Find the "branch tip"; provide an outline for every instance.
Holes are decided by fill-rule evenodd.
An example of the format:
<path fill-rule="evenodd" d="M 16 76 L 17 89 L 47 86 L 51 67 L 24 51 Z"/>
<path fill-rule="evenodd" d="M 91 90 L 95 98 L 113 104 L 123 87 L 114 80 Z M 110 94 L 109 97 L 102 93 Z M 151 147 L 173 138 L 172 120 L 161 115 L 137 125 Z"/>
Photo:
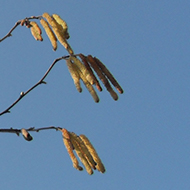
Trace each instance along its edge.
<path fill-rule="evenodd" d="M 20 136 L 20 133 L 18 132 L 15 133 L 17 134 L 15 135 Z"/>
<path fill-rule="evenodd" d="M 46 84 L 48 83 L 42 80 L 41 83 L 42 84 Z"/>

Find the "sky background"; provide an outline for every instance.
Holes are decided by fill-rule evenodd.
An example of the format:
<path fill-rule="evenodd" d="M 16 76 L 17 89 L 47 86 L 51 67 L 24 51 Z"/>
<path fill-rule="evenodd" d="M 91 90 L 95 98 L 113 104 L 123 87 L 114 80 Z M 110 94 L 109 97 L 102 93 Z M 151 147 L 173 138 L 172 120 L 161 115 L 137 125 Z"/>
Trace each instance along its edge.
<path fill-rule="evenodd" d="M 0 163 L 0 189 L 28 190 L 39 189 L 53 190 L 67 189 L 88 190 L 105 189 L 112 190 L 119 189 L 140 190 L 159 189 L 186 190 L 190 189 L 190 116 L 190 103 L 189 99 L 190 91 L 190 57 L 190 16 L 189 11 L 190 1 L 186 0 L 182 1 L 173 0 L 163 1 L 134 1 L 130 0 L 112 1 L 67 1 L 61 0 L 53 1 L 31 0 L 27 1 L 21 0 L 7 0 L 0 3 L 0 39 L 4 36 L 18 20 L 34 15 L 35 16 L 41 15 L 45 12 L 59 14 L 68 23 L 70 36 L 69 42 L 75 53 L 91 54 L 99 58 L 110 70 L 124 89 L 124 94 L 119 95 L 119 101 L 114 101 L 106 90 L 98 94 L 100 98 L 100 103 L 96 104 L 84 86 L 81 94 L 77 92 L 64 61 L 60 61 L 53 69 L 46 79 L 47 85 L 40 85 L 25 97 L 12 109 L 10 114 L 6 114 L 0 117 L 0 128 L 19 128 L 58 126 L 79 134 L 85 134 L 93 143 L 106 168 L 105 175 L 95 171 L 93 175 L 89 176 L 86 171 L 80 172 L 73 168 L 72 164 L 62 141 L 62 133 L 52 130 L 42 131 L 38 133 L 32 131 L 33 141 L 28 142 L 14 134 L 6 133 L 0 133 L 0 150 L 1 154 Z M 55 59 L 68 54 L 60 44 L 57 51 L 53 53 L 51 45 L 43 30 L 44 42 L 36 42 L 27 28 L 19 26 L 12 34 L 13 36 L 0 43 L 0 112 L 4 110 L 18 98 L 21 91 L 26 91 L 40 79 Z"/>

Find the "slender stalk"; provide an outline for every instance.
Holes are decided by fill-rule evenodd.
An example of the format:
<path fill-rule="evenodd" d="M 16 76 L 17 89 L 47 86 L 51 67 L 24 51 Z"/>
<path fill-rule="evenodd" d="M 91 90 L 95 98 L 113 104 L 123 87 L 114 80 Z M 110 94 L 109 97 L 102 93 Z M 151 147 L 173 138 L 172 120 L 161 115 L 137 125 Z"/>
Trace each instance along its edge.
<path fill-rule="evenodd" d="M 53 129 L 57 131 L 58 130 L 62 130 L 62 128 L 53 126 L 49 126 L 51 127 L 45 127 L 39 128 L 31 127 L 27 129 L 26 130 L 26 131 L 37 132 L 38 132 L 42 130 L 46 130 Z M 18 137 L 21 132 L 21 129 L 17 129 L 11 128 L 9 129 L 0 129 L 0 132 L 9 133 L 14 133 L 18 135 Z"/>
<path fill-rule="evenodd" d="M 20 25 L 20 24 L 22 20 L 20 20 L 15 23 L 15 24 L 7 34 L 1 39 L 0 38 L 0 42 L 1 42 L 7 38 L 8 37 L 12 36 L 12 32 L 15 30 L 18 25 Z M 39 19 L 42 17 L 40 16 L 30 16 L 32 17 L 27 17 L 23 20 L 27 21 L 33 19 Z"/>
<path fill-rule="evenodd" d="M 65 56 L 55 59 L 51 65 L 41 79 L 34 85 L 25 92 L 22 92 L 17 100 L 10 105 L 10 106 L 0 113 L 0 116 L 6 113 L 10 113 L 10 109 L 14 107 L 21 99 L 34 89 L 41 84 L 46 84 L 46 82 L 44 80 L 50 72 L 57 62 L 63 59 L 65 59 L 69 57 L 70 56 Z"/>

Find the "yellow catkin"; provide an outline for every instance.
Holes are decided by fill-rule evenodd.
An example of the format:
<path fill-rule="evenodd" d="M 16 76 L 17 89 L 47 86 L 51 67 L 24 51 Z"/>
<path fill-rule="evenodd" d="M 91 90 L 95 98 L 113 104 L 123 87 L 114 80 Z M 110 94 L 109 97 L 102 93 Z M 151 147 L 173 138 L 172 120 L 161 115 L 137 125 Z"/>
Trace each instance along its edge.
<path fill-rule="evenodd" d="M 42 32 L 39 26 L 36 22 L 32 21 L 31 20 L 30 25 L 32 25 L 39 34 L 42 34 Z"/>
<path fill-rule="evenodd" d="M 43 41 L 43 39 L 41 35 L 41 33 L 42 33 L 40 28 L 36 22 L 32 21 L 31 20 L 30 25 L 31 32 L 34 38 L 39 41 Z"/>
<path fill-rule="evenodd" d="M 53 47 L 53 50 L 56 51 L 57 47 L 57 40 L 55 36 L 55 35 L 47 22 L 43 19 L 41 19 L 40 22 L 46 33 Z"/>
<path fill-rule="evenodd" d="M 80 69 L 82 73 L 90 83 L 90 84 L 94 84 L 95 83 L 93 78 L 88 70 L 85 66 L 79 59 L 74 56 L 72 56 L 70 57 L 74 64 L 76 64 L 79 69 Z"/>
<path fill-rule="evenodd" d="M 63 45 L 70 55 L 74 54 L 74 53 L 71 47 L 67 41 L 64 36 L 64 32 L 62 26 L 56 22 L 56 20 L 47 13 L 43 13 L 45 14 L 41 15 L 45 18 L 52 28 L 52 29 L 60 43 Z"/>
<path fill-rule="evenodd" d="M 47 21 L 51 26 L 52 27 L 56 27 L 57 28 L 60 26 L 57 26 L 57 24 L 53 18 L 46 12 L 44 13 L 43 13 L 42 17 L 46 19 Z"/>
<path fill-rule="evenodd" d="M 79 71 L 80 77 L 86 87 L 93 98 L 96 103 L 100 102 L 99 101 L 99 98 L 96 92 L 93 87 L 83 74 L 79 69 L 78 73 Z"/>
<path fill-rule="evenodd" d="M 96 169 L 95 165 L 96 167 L 96 164 L 91 155 L 89 151 L 86 146 L 82 140 L 78 135 L 77 137 L 76 137 L 78 142 L 79 142 L 81 149 L 81 150 L 83 153 L 88 162 L 91 167 L 91 168 Z"/>
<path fill-rule="evenodd" d="M 89 140 L 85 135 L 80 135 L 80 137 L 89 151 L 93 159 L 96 163 L 96 169 L 101 172 L 104 173 L 106 171 L 104 166 L 95 149 Z"/>
<path fill-rule="evenodd" d="M 110 94 L 114 100 L 118 100 L 118 96 L 114 90 L 112 88 L 108 80 L 102 71 L 99 67 L 94 59 L 91 55 L 88 55 L 87 58 L 88 58 L 88 62 L 89 62 L 91 66 L 97 74 L 100 79 L 106 88 L 107 90 Z"/>
<path fill-rule="evenodd" d="M 71 76 L 73 80 L 77 90 L 79 91 L 77 92 L 82 92 L 82 89 L 80 83 L 80 76 L 78 72 L 78 67 L 75 67 L 77 66 L 73 64 L 69 58 L 67 61 L 66 59 L 66 63 Z"/>
<path fill-rule="evenodd" d="M 62 129 L 63 139 L 64 144 L 67 150 L 73 164 L 73 167 L 81 171 L 82 170 L 84 169 L 80 166 L 79 167 L 79 163 L 75 155 L 74 154 L 72 145 L 70 140 L 70 136 L 69 132 L 65 129 Z"/>
<path fill-rule="evenodd" d="M 68 52 L 70 55 L 73 55 L 74 53 L 71 47 L 65 38 L 61 35 L 59 31 L 54 28 L 52 28 L 56 36 L 59 41 Z"/>
<path fill-rule="evenodd" d="M 118 91 L 118 92 L 122 94 L 124 92 L 120 85 L 119 84 L 116 80 L 111 73 L 101 61 L 95 57 L 94 58 L 94 59 L 98 65 L 107 77 L 116 88 Z"/>
<path fill-rule="evenodd" d="M 69 39 L 70 36 L 69 36 L 67 23 L 58 15 L 57 14 L 53 14 L 52 16 L 57 22 L 59 24 L 62 26 L 64 33 L 64 37 L 67 39 Z"/>
<path fill-rule="evenodd" d="M 85 156 L 83 151 L 81 147 L 80 141 L 78 139 L 76 134 L 74 133 L 70 133 L 70 135 L 71 141 L 73 145 L 76 152 L 76 153 L 80 159 L 83 164 L 85 168 L 88 173 L 88 174 L 92 175 L 93 173 L 93 171 Z"/>

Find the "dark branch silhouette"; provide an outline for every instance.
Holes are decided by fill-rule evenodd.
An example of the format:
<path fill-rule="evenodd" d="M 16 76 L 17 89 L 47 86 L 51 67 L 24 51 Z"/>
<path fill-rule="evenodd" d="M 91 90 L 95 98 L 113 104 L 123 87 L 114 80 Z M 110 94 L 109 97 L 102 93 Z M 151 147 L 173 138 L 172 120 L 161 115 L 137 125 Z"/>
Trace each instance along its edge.
<path fill-rule="evenodd" d="M 38 19 L 42 17 L 40 16 L 32 16 L 30 17 L 26 17 L 25 19 L 17 21 L 15 24 L 7 34 L 8 35 L 5 35 L 1 40 L 0 38 L 0 42 L 1 42 L 7 38 L 8 37 L 12 36 L 12 33 L 16 28 L 18 26 L 23 22 L 24 23 L 25 22 L 27 26 L 29 20 L 34 19 Z"/>
<path fill-rule="evenodd" d="M 29 131 L 32 132 L 38 132 L 42 130 L 46 130 L 53 129 L 57 131 L 57 130 L 61 130 L 63 128 L 52 126 L 48 127 L 44 127 L 40 128 L 31 127 L 27 129 L 24 129 L 29 132 Z M 0 132 L 9 133 L 14 133 L 19 136 L 22 131 L 21 130 L 23 129 L 17 129 L 12 128 L 8 129 L 0 129 Z"/>
<path fill-rule="evenodd" d="M 10 106 L 0 113 L 0 116 L 6 113 L 10 113 L 10 109 L 12 108 L 25 96 L 39 85 L 42 84 L 46 84 L 46 82 L 44 80 L 50 72 L 56 63 L 61 60 L 64 59 L 68 58 L 70 56 L 65 56 L 58 58 L 54 60 L 54 61 L 44 75 L 38 82 L 25 92 L 21 92 L 21 93 L 18 99 L 10 105 Z"/>

